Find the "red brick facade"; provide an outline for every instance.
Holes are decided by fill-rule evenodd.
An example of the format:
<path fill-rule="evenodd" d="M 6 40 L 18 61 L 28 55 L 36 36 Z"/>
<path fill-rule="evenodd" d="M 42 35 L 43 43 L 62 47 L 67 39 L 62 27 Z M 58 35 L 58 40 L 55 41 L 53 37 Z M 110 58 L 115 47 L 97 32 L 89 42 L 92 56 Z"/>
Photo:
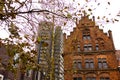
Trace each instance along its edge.
<path fill-rule="evenodd" d="M 119 80 L 118 77 L 118 72 L 119 74 L 117 67 L 118 67 L 116 58 L 115 53 L 115 51 L 112 37 L 112 33 L 109 29 L 108 34 L 104 33 L 102 29 L 99 29 L 99 27 L 95 25 L 95 21 L 90 19 L 86 16 L 83 16 L 79 22 L 80 23 L 76 23 L 77 27 L 73 29 L 73 33 L 72 31 L 68 37 L 67 35 L 67 39 L 65 33 L 64 35 L 64 64 L 65 72 L 64 76 L 65 80 Z"/>

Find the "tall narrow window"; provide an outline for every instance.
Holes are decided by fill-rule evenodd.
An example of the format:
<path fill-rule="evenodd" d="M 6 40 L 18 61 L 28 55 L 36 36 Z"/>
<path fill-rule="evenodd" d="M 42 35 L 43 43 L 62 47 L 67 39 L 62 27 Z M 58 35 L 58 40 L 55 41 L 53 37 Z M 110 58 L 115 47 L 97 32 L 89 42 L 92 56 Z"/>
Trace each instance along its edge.
<path fill-rule="evenodd" d="M 84 51 L 85 51 L 89 50 L 87 49 L 87 45 L 85 43 L 84 47 Z"/>
<path fill-rule="evenodd" d="M 75 60 L 73 63 L 73 68 L 76 69 L 77 67 L 77 62 Z"/>
<path fill-rule="evenodd" d="M 94 68 L 94 64 L 93 59 L 90 59 L 90 68 L 94 69 L 92 68 Z"/>
<path fill-rule="evenodd" d="M 88 50 L 91 51 L 92 49 L 92 45 L 90 44 L 88 44 Z"/>
<path fill-rule="evenodd" d="M 98 44 L 96 44 L 96 45 L 96 49 L 98 52 L 99 48 Z"/>
<path fill-rule="evenodd" d="M 104 57 L 102 63 L 103 61 L 103 68 L 108 68 L 107 63 L 105 58 Z"/>
<path fill-rule="evenodd" d="M 82 66 L 81 62 L 78 62 L 78 69 L 81 69 L 82 67 Z"/>
<path fill-rule="evenodd" d="M 80 52 L 80 45 L 77 45 L 77 51 Z"/>
<path fill-rule="evenodd" d="M 89 60 L 87 58 L 85 61 L 85 66 L 88 70 L 89 66 Z"/>
<path fill-rule="evenodd" d="M 102 68 L 102 62 L 101 58 L 98 58 L 98 68 Z"/>

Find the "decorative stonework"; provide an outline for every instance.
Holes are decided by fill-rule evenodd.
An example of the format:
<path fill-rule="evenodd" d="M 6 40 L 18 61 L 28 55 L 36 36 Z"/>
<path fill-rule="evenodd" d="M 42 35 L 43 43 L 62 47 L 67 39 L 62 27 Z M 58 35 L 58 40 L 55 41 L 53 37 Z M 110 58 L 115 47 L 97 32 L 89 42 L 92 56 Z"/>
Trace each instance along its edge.
<path fill-rule="evenodd" d="M 110 31 L 108 31 L 108 34 L 103 32 L 103 30 L 101 29 L 99 29 L 99 27 L 95 25 L 94 18 L 93 20 L 88 18 L 87 16 L 83 16 L 80 21 L 76 23 L 77 27 L 74 28 L 70 35 L 66 37 L 66 35 L 64 35 L 64 60 L 65 76 L 65 80 L 75 80 L 79 79 L 79 80 L 92 79 L 91 77 L 92 76 L 97 80 L 103 79 L 105 78 L 109 80 L 112 80 L 114 76 L 114 80 L 118 80 L 118 77 L 117 72 L 118 74 L 117 67 L 117 60 L 116 60 L 114 44 L 112 38 L 112 32 Z M 102 75 L 106 75 L 107 76 L 102 76 Z M 74 70 L 73 68 L 74 65 Z M 76 69 L 75 67 L 76 65 Z M 89 76 L 90 74 L 91 76 Z"/>

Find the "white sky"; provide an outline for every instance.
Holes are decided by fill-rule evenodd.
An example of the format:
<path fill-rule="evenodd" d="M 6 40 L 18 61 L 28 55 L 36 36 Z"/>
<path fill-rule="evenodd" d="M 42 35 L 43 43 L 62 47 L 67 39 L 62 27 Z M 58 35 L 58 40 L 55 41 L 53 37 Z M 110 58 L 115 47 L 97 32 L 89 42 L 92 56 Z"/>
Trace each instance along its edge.
<path fill-rule="evenodd" d="M 120 13 L 120 0 L 87 0 L 90 1 L 92 1 L 88 4 L 89 6 L 94 5 L 91 7 L 92 9 L 97 8 L 93 11 L 93 15 L 96 16 L 95 19 L 96 17 L 97 19 L 97 16 L 100 16 L 101 19 L 98 20 L 96 19 L 96 23 L 99 24 L 101 24 L 105 27 L 99 27 L 102 28 L 104 32 L 108 32 L 106 31 L 111 30 L 113 35 L 113 38 L 116 50 L 120 49 L 120 21 L 118 22 L 112 23 L 112 21 L 111 21 L 108 23 L 105 22 L 107 21 L 103 21 L 102 18 L 104 16 L 105 16 L 109 19 L 116 18 L 119 20 L 120 20 L 120 16 L 118 17 L 116 17 L 117 13 Z M 77 3 L 81 3 L 79 4 L 83 6 L 85 2 L 85 0 L 73 0 Z M 100 3 L 100 5 L 99 6 L 96 4 Z M 110 5 L 107 3 L 110 2 Z M 95 3 L 94 1 L 95 1 L 97 2 Z M 111 15 L 109 15 L 110 12 Z"/>
<path fill-rule="evenodd" d="M 98 8 L 96 12 L 95 11 L 95 15 L 104 16 L 104 15 L 108 16 L 109 19 L 110 17 L 113 18 L 117 16 L 115 16 L 119 11 L 120 13 L 120 0 L 98 0 L 102 2 L 102 6 Z M 112 29 L 113 38 L 115 46 L 116 49 L 120 49 L 120 22 L 119 20 L 119 22 L 114 22 L 116 23 L 109 22 L 111 23 L 105 24 L 103 22 L 104 27 L 103 29 L 105 33 L 106 32 L 110 29 L 111 31 Z M 110 3 L 110 5 L 107 10 L 105 9 L 106 5 L 105 1 L 109 1 Z M 106 15 L 108 14 L 106 13 L 111 13 L 111 16 Z M 120 17 L 120 16 L 116 19 L 119 19 L 120 20 Z"/>
<path fill-rule="evenodd" d="M 92 0 L 94 1 L 89 4 L 92 5 L 90 4 L 94 5 L 93 8 L 96 7 L 97 7 L 96 10 L 93 11 L 94 14 L 93 15 L 102 17 L 105 16 L 109 18 L 107 19 L 110 19 L 116 17 L 116 15 L 119 11 L 120 13 L 120 0 L 96 0 L 97 2 L 98 4 L 100 1 L 100 5 L 98 7 L 94 2 L 95 0 Z M 105 33 L 106 32 L 109 30 L 112 30 L 114 43 L 115 45 L 115 47 L 117 50 L 120 49 L 120 22 L 111 23 L 113 22 L 107 23 L 103 22 L 100 20 L 95 20 L 99 23 L 97 24 L 103 24 L 104 26 L 104 28 L 102 27 Z M 0 29 L 0 37 L 5 38 L 7 36 L 8 38 L 7 32 L 2 29 Z M 75 0 L 76 4 L 78 2 L 82 2 L 80 4 L 81 6 L 81 4 L 84 5 L 85 0 Z M 110 2 L 110 5 L 108 5 L 108 2 Z M 120 20 L 120 17 L 116 18 Z M 111 13 L 111 15 L 107 15 L 110 13 Z M 72 1 L 74 0 L 70 0 L 68 1 Z M 68 0 L 65 1 L 67 2 Z M 91 0 L 87 0 L 89 1 Z"/>

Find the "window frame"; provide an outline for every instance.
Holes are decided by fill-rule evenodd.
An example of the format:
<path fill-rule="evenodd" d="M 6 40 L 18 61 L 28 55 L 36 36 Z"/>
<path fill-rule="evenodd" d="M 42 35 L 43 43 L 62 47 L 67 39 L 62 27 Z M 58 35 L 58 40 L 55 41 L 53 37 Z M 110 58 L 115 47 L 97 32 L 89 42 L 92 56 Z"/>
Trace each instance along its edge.
<path fill-rule="evenodd" d="M 81 59 L 77 59 L 73 61 L 73 68 L 75 69 L 79 69 L 77 70 L 82 69 L 82 63 Z"/>
<path fill-rule="evenodd" d="M 98 68 L 100 69 L 104 69 L 108 68 L 108 64 L 106 58 L 98 58 Z"/>
<path fill-rule="evenodd" d="M 90 40 L 91 38 L 90 34 L 90 30 L 89 29 L 85 29 L 83 32 L 82 37 L 83 35 L 83 40 Z"/>
<path fill-rule="evenodd" d="M 92 45 L 91 43 L 87 44 L 84 44 L 84 51 L 92 51 L 93 50 Z"/>
<path fill-rule="evenodd" d="M 85 68 L 88 69 L 94 69 L 95 65 L 94 67 L 94 61 L 91 57 L 91 59 L 85 59 Z"/>

